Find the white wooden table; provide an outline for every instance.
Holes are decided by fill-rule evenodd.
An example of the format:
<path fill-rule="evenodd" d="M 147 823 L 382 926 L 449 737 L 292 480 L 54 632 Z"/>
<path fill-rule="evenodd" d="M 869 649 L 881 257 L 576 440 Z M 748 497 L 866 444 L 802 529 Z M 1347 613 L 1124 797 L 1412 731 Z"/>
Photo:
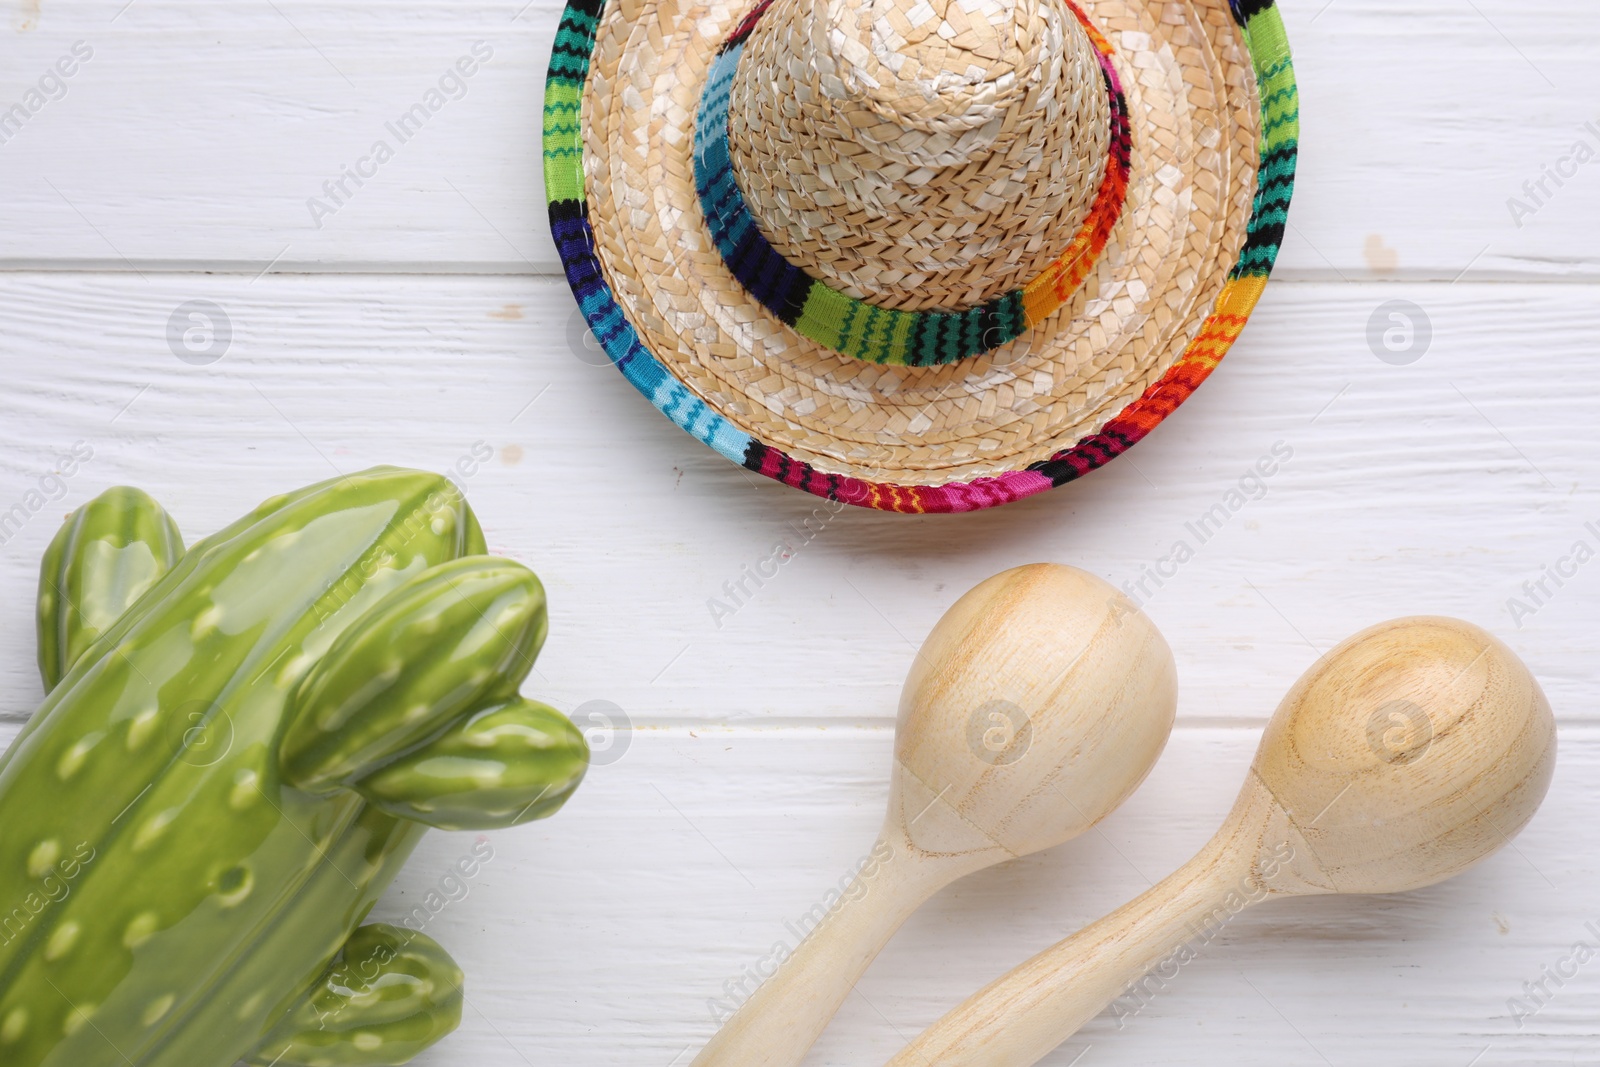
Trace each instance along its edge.
<path fill-rule="evenodd" d="M 1212 382 L 1133 454 L 1074 486 L 990 513 L 917 519 L 852 511 L 836 516 L 746 605 L 716 626 L 706 602 L 814 510 L 815 500 L 740 472 L 672 427 L 585 347 L 544 226 L 539 134 L 543 71 L 559 10 L 552 1 L 6 0 L 0 8 L 0 109 L 25 98 L 61 57 L 90 51 L 0 150 L 0 512 L 27 496 L 77 441 L 94 453 L 0 549 L 0 742 L 38 702 L 31 606 L 38 557 L 62 515 L 112 483 L 136 483 L 164 500 L 191 538 L 212 531 L 270 493 L 382 461 L 444 470 L 482 441 L 495 455 L 467 485 L 493 549 L 537 568 L 552 592 L 552 635 L 529 690 L 567 710 L 608 700 L 634 725 L 556 819 L 491 836 L 496 857 L 429 928 L 469 972 L 462 1031 L 419 1063 L 682 1066 L 714 1027 L 708 1004 L 766 954 L 871 841 L 884 799 L 896 694 L 917 642 L 959 591 L 1011 564 L 1051 558 L 1134 583 L 1276 442 L 1294 450 L 1278 475 L 1147 600 L 1180 660 L 1181 722 L 1151 780 L 1097 834 L 980 875 L 942 895 L 899 934 L 807 1062 L 867 1067 L 998 972 L 1141 890 L 1188 857 L 1222 819 L 1277 698 L 1320 649 L 1385 616 L 1437 611 L 1480 622 L 1508 640 L 1540 677 L 1562 721 L 1560 766 L 1545 809 L 1511 848 L 1454 882 L 1406 896 L 1279 902 L 1243 916 L 1133 1020 L 1098 1019 L 1047 1064 L 1600 1064 L 1600 956 L 1523 1019 L 1507 1003 L 1600 930 L 1600 737 L 1595 626 L 1600 563 L 1533 600 L 1524 589 L 1584 542 L 1600 549 L 1599 162 L 1576 161 L 1600 149 L 1600 13 L 1584 0 L 1287 0 L 1304 106 L 1301 178 L 1279 271 L 1254 321 Z M 307 206 L 480 40 L 493 55 L 417 136 L 331 212 Z M 432 834 L 377 914 L 399 916 L 435 885 L 472 838 Z M 169 339 L 169 320 L 193 300 L 216 304 L 229 326 L 210 363 Z M 1398 354 L 1368 340 L 1394 300 L 1430 326 Z"/>

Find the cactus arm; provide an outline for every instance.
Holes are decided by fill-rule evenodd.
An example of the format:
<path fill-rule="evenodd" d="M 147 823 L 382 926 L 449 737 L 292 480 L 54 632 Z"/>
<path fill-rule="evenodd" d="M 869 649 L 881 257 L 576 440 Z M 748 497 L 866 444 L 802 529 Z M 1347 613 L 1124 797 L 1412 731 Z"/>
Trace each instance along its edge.
<path fill-rule="evenodd" d="M 0 810 L 7 812 L 7 833 L 0 836 L 0 900 L 23 901 L 38 886 L 47 856 L 68 857 L 81 841 L 100 856 L 73 881 L 71 895 L 45 909 L 0 945 L 0 1021 L 16 1019 L 0 1058 L 9 1067 L 95 1062 L 61 1058 L 100 1032 L 132 1056 L 151 1033 L 135 973 L 155 972 L 174 996 L 167 1018 L 184 1018 L 261 932 L 275 925 L 332 840 L 363 806 L 354 795 L 323 802 L 289 789 L 258 813 L 249 790 L 233 793 L 245 774 L 270 791 L 284 708 L 294 685 L 353 620 L 407 576 L 460 553 L 465 545 L 461 510 L 431 507 L 447 483 L 415 472 L 380 470 L 350 477 L 320 493 L 300 494 L 248 527 L 200 543 L 68 673 L 0 763 Z M 186 706 L 199 699 L 235 730 L 235 742 L 218 763 L 188 753 Z M 285 960 L 302 959 L 303 973 L 269 975 L 286 997 L 330 959 L 358 915 L 333 942 L 281 947 Z M 94 1010 L 92 1022 L 63 1039 L 63 1029 L 75 1019 L 52 995 L 51 982 Z M 244 898 L 234 867 L 250 864 L 252 892 Z M 259 1027 L 246 1036 L 241 1053 L 259 1041 Z M 194 944 L 208 945 L 206 958 L 195 958 Z"/>
<path fill-rule="evenodd" d="M 444 519 L 450 524 L 438 534 L 454 543 L 453 556 L 480 555 L 486 552 L 482 530 L 459 488 L 447 479 L 391 465 L 379 465 L 351 475 L 342 475 L 268 498 L 237 520 L 190 547 L 189 555 L 221 549 L 237 537 L 253 538 L 263 522 L 304 502 L 362 495 L 376 484 L 422 479 L 423 496 L 404 502 L 402 513 L 395 516 L 396 523 L 410 529 L 416 537 L 426 538 L 434 534 L 432 519 Z"/>
<path fill-rule="evenodd" d="M 422 839 L 427 827 L 394 819 L 367 805 L 353 824 L 328 847 L 305 883 L 293 894 L 293 903 L 268 924 L 259 927 L 253 940 L 237 947 L 231 958 L 218 961 L 210 995 L 193 1004 L 180 1016 L 178 1009 L 148 1044 L 128 1051 L 139 1067 L 191 1067 L 226 1060 L 230 1065 L 260 1045 L 319 982 L 350 935 L 365 918 Z"/>
<path fill-rule="evenodd" d="M 462 547 L 461 556 L 485 556 L 488 552 L 485 538 L 478 520 L 470 508 L 463 507 Z"/>
<path fill-rule="evenodd" d="M 374 806 L 391 815 L 447 830 L 479 830 L 504 828 L 552 815 L 572 795 L 587 771 L 588 747 L 581 733 L 567 717 L 547 705 L 520 698 L 464 718 L 443 735 L 355 783 L 353 787 Z"/>
<path fill-rule="evenodd" d="M 176 565 L 184 550 L 179 528 L 165 510 L 145 492 L 129 487 L 113 487 L 75 511 L 56 534 L 42 559 L 37 606 L 38 665 L 47 692 L 55 688 L 73 664 L 149 589 Z"/>
<path fill-rule="evenodd" d="M 255 1067 L 399 1067 L 458 1027 L 463 1003 L 463 974 L 448 954 L 431 939 L 418 932 L 380 923 L 357 928 L 327 972 L 246 1062 Z"/>
<path fill-rule="evenodd" d="M 555 809 L 582 775 L 551 724 L 543 754 L 511 739 L 531 733 L 515 693 L 545 635 L 544 591 L 525 569 L 486 557 L 483 533 L 454 485 L 421 472 L 379 467 L 275 498 L 184 552 L 172 529 L 172 561 L 148 582 L 127 568 L 81 567 L 107 619 L 103 625 L 63 621 L 60 603 L 45 605 L 55 649 L 40 662 L 52 690 L 21 735 L 0 758 L 0 897 L 27 909 L 0 914 L 0 1063 L 7 1067 L 71 1067 L 114 1062 L 144 1067 L 223 1067 L 256 1049 L 326 987 L 317 985 L 429 825 L 502 826 Z M 453 1022 L 442 1000 L 423 1013 L 366 1020 L 326 1049 L 300 1030 L 279 1064 L 373 1064 Z M 312 740 L 313 766 L 339 766 L 333 790 L 307 792 L 282 774 L 285 741 L 301 709 L 294 697 L 315 673 L 366 710 Z M 353 652 L 334 670 L 345 631 L 377 633 L 384 618 L 411 680 L 394 679 L 393 706 L 379 699 L 366 653 Z M 402 612 L 390 595 L 461 556 L 474 558 Z M 146 533 L 116 543 L 161 544 L 160 509 L 124 500 L 122 511 L 146 523 Z M 51 574 L 67 573 L 85 551 L 66 538 L 45 564 Z"/>
<path fill-rule="evenodd" d="M 544 590 L 532 572 L 510 561 L 476 555 L 443 563 L 422 572 L 388 594 L 343 634 L 301 682 L 291 701 L 289 726 L 281 748 L 284 779 L 304 791 L 328 794 L 437 734 L 469 711 L 511 698 L 531 667 L 547 633 Z"/>

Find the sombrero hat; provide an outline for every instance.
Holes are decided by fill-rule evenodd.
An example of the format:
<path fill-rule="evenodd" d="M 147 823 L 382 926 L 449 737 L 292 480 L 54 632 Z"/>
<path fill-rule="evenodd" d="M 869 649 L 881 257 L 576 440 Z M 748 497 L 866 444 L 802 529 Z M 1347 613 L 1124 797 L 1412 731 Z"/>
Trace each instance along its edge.
<path fill-rule="evenodd" d="M 1287 38 L 1272 0 L 569 0 L 548 73 L 544 120 L 545 174 L 553 235 L 584 317 L 613 362 L 669 419 L 736 463 L 797 488 L 852 504 L 906 512 L 958 512 L 1004 503 L 1071 481 L 1129 449 L 1195 390 L 1238 336 L 1264 288 L 1285 227 L 1297 153 L 1298 101 Z"/>

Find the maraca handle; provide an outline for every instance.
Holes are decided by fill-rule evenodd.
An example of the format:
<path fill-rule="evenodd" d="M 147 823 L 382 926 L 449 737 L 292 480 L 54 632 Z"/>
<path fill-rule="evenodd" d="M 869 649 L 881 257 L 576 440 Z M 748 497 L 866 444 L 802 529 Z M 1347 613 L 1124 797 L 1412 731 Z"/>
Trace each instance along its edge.
<path fill-rule="evenodd" d="M 732 1016 L 692 1062 L 691 1067 L 798 1067 L 870 964 L 911 913 L 945 885 L 987 862 L 964 857 L 935 858 L 909 852 L 902 840 L 886 833 L 873 848 L 873 857 L 883 854 L 890 840 L 898 847 L 857 878 L 785 961 Z"/>
<path fill-rule="evenodd" d="M 1196 857 L 1140 897 L 1039 954 L 981 990 L 928 1029 L 890 1061 L 886 1067 L 1029 1067 L 1060 1045 L 1166 957 L 1215 931 L 1216 925 L 1241 908 L 1230 894 L 1248 902 L 1260 898 L 1249 888 L 1251 867 L 1228 862 L 1226 851 L 1214 840 Z"/>

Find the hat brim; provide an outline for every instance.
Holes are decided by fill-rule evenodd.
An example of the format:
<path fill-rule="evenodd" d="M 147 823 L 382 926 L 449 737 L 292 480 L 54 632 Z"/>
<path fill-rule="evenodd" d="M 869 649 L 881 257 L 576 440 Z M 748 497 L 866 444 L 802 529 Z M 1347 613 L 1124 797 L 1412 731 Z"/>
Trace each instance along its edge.
<path fill-rule="evenodd" d="M 1283 232 L 1293 183 L 1299 104 L 1288 45 L 1275 5 L 1207 0 L 1143 4 L 1120 0 L 1083 4 L 1128 40 L 1148 45 L 1150 26 L 1199 26 L 1211 53 L 1187 47 L 1131 57 L 1123 78 L 1135 119 L 1135 172 L 1114 243 L 1076 301 L 1006 349 L 960 365 L 893 372 L 828 352 L 792 332 L 736 286 L 710 244 L 694 196 L 686 133 L 692 127 L 698 77 L 744 7 L 659 0 L 572 0 L 562 18 L 546 86 L 545 171 L 552 229 L 568 278 L 591 329 L 621 372 L 672 421 L 737 464 L 806 491 L 851 504 L 905 512 L 963 512 L 1019 499 L 1078 478 L 1132 447 L 1194 391 L 1237 338 L 1266 283 Z M 1212 128 L 1249 137 L 1250 159 L 1232 158 L 1227 137 L 1176 206 L 1170 188 L 1174 166 L 1205 154 L 1170 130 L 1190 107 L 1201 107 Z M 948 409 L 961 425 L 918 425 Z M 1178 78 L 1178 96 L 1161 96 Z"/>

